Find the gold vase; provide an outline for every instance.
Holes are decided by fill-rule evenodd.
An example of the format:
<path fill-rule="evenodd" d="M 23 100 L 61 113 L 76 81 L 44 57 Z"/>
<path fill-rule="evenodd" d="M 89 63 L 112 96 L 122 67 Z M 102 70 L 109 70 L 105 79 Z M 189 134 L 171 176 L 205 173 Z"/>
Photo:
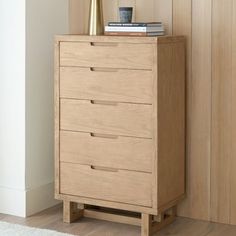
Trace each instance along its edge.
<path fill-rule="evenodd" d="M 102 0 L 90 0 L 90 5 L 89 22 L 89 35 L 103 35 L 104 33 L 104 28 L 103 11 Z"/>

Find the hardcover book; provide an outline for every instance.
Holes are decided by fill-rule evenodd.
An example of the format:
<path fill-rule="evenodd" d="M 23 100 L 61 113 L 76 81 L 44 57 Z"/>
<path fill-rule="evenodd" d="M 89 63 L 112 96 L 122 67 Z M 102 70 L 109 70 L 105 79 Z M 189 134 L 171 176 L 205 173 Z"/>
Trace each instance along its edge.
<path fill-rule="evenodd" d="M 161 27 L 128 27 L 112 26 L 105 26 L 105 31 L 108 32 L 160 32 L 158 31 L 163 32 L 164 30 L 164 28 L 160 26 Z"/>
<path fill-rule="evenodd" d="M 108 26 L 117 26 L 126 27 L 124 26 L 133 27 L 157 27 L 162 26 L 162 23 L 160 22 L 140 22 L 128 23 L 114 22 L 110 22 L 109 21 Z"/>
<path fill-rule="evenodd" d="M 148 32 L 150 33 L 146 32 L 105 32 L 105 35 L 110 36 L 144 36 L 142 37 L 149 36 L 163 36 L 164 34 L 164 32 Z"/>

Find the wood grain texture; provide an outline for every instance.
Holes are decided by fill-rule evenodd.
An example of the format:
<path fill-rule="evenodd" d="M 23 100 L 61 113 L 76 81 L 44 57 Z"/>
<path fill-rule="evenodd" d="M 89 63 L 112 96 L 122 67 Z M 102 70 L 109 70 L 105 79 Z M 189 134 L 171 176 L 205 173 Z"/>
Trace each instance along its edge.
<path fill-rule="evenodd" d="M 104 46 L 109 46 L 106 44 L 110 43 L 114 46 L 119 43 L 136 44 L 153 44 L 157 43 L 157 37 L 134 37 L 122 36 L 118 37 L 104 36 L 99 36 L 101 37 L 95 36 L 84 35 L 86 34 L 82 35 L 59 35 L 55 36 L 56 40 L 60 41 L 73 42 L 86 42 L 90 44 L 91 46 L 91 43 L 98 43 L 97 45 Z M 175 37 L 165 36 L 161 38 L 159 38 L 159 41 L 163 41 L 163 43 L 174 42 L 182 40 L 181 37 Z"/>
<path fill-rule="evenodd" d="M 154 144 L 153 149 L 153 159 L 152 164 L 153 162 L 152 171 L 153 176 L 152 191 L 153 207 L 157 209 L 158 209 L 158 172 L 158 124 L 157 120 L 158 118 L 158 45 L 153 51 L 154 62 L 153 63 L 153 97 L 157 99 L 153 99 L 153 111 L 152 118 L 154 122 L 153 123 L 153 140 Z"/>
<path fill-rule="evenodd" d="M 88 34 L 89 22 L 89 15 L 90 1 L 86 0 L 82 0 L 84 1 L 83 5 L 84 3 L 83 11 L 84 9 L 84 20 L 85 18 L 84 23 L 84 30 L 83 34 L 87 34 L 86 35 Z"/>
<path fill-rule="evenodd" d="M 192 76 L 192 95 L 191 99 L 192 103 L 191 130 L 191 162 L 189 166 L 191 175 L 190 183 L 191 187 L 191 195 L 189 196 L 190 206 L 190 213 L 194 218 L 208 220 L 210 219 L 210 173 L 211 151 L 211 29 L 211 17 L 212 0 L 193 0 L 192 3 Z"/>
<path fill-rule="evenodd" d="M 86 133 L 74 132 L 68 132 L 62 131 L 60 137 L 61 137 L 60 148 L 60 160 L 66 162 L 99 166 L 131 170 L 139 171 L 152 172 L 153 154 L 152 149 L 153 145 L 153 141 L 150 139 L 133 138 L 125 137 L 115 137 L 111 136 L 111 138 L 104 135 L 99 135 Z"/>
<path fill-rule="evenodd" d="M 189 197 L 191 194 L 191 181 L 190 183 L 191 175 L 190 169 L 191 161 L 191 148 L 192 126 L 192 68 L 192 0 L 173 0 L 173 26 L 172 24 L 173 31 L 173 35 L 184 35 L 187 41 L 186 52 L 187 57 L 186 58 L 186 92 L 187 90 L 186 97 L 186 106 L 187 104 L 186 121 L 187 128 L 186 137 L 186 149 L 187 161 L 186 159 L 187 165 L 186 169 L 187 171 L 186 181 L 187 189 L 187 196 Z M 180 204 L 179 211 L 178 210 L 179 215 L 184 216 L 191 216 L 189 212 L 190 207 L 190 203 L 189 203 L 187 198 L 184 202 Z"/>
<path fill-rule="evenodd" d="M 188 198 L 179 210 L 179 214 L 190 217 L 207 220 L 226 223 L 235 223 L 235 217 L 232 215 L 236 208 L 235 197 L 235 188 L 234 175 L 236 167 L 234 161 L 235 152 L 233 142 L 235 142 L 234 125 L 234 105 L 233 105 L 235 89 L 233 79 L 234 64 L 235 56 L 233 53 L 232 43 L 236 40 L 231 36 L 235 29 L 233 15 L 235 10 L 234 5 L 235 1 L 188 1 L 180 0 L 180 1 L 174 1 L 173 10 L 173 30 L 179 32 L 182 30 L 179 26 L 176 29 L 176 24 L 185 28 L 184 35 L 190 35 L 191 30 L 190 44 L 188 46 L 190 66 L 188 72 L 188 143 L 187 147 L 188 153 L 188 176 L 187 180 Z M 184 19 L 181 12 L 185 11 L 190 2 L 192 2 L 192 9 L 188 8 L 188 12 L 183 15 L 192 14 L 192 22 L 189 27 L 185 22 L 179 23 L 179 18 Z M 175 9 L 178 2 L 182 8 Z"/>
<path fill-rule="evenodd" d="M 131 104 L 125 103 L 111 104 L 104 104 L 96 103 L 94 104 L 89 101 L 85 100 L 80 100 L 62 99 L 60 104 L 61 108 L 60 110 L 61 124 L 60 128 L 63 130 L 67 130 L 87 132 L 92 132 L 100 134 L 110 134 L 120 136 L 127 136 L 145 138 L 152 138 L 153 134 L 152 129 L 153 129 L 152 122 L 152 106 L 150 105 Z"/>
<path fill-rule="evenodd" d="M 104 24 L 107 25 L 109 21 L 110 22 L 113 21 L 117 21 L 118 17 L 118 0 L 103 0 L 104 19 Z"/>
<path fill-rule="evenodd" d="M 153 12 L 154 6 L 154 0 L 145 0 L 145 5 L 143 1 L 144 0 L 136 0 L 136 4 L 135 2 L 136 8 L 136 20 L 139 21 L 144 22 L 142 21 L 152 22 L 154 19 L 154 10 Z M 149 12 L 149 14 L 146 13 Z"/>
<path fill-rule="evenodd" d="M 133 214 L 127 215 L 122 214 L 117 211 L 109 209 L 94 209 L 96 210 L 90 209 L 86 209 L 84 212 L 84 217 L 96 219 L 113 222 L 138 226 L 142 225 L 141 224 L 141 220 L 138 216 Z"/>
<path fill-rule="evenodd" d="M 158 130 L 158 177 L 158 207 L 162 208 L 170 202 L 185 194 L 185 104 L 185 83 L 185 43 L 183 42 L 169 45 L 163 44 L 159 45 L 158 50 Z M 173 165 L 169 166 L 171 162 Z"/>
<path fill-rule="evenodd" d="M 153 100 L 153 77 L 151 71 L 139 70 L 126 70 L 118 69 L 96 68 L 67 67 L 66 67 L 61 67 L 60 70 L 60 96 L 65 98 L 86 99 L 121 102 L 141 103 L 148 104 L 152 104 Z"/>
<path fill-rule="evenodd" d="M 110 170 L 102 169 L 85 165 L 74 164 L 68 163 L 61 163 L 60 176 L 61 182 L 60 191 L 67 194 L 87 197 L 92 198 L 100 199 L 117 202 L 128 203 L 141 206 L 152 207 L 151 187 L 152 179 L 152 175 L 148 173 L 120 170 Z"/>
<path fill-rule="evenodd" d="M 86 13 L 85 9 L 85 4 L 86 4 L 85 0 L 70 0 L 69 3 L 69 12 L 70 12 L 69 16 L 69 20 L 70 24 L 69 23 L 70 29 L 70 33 L 73 34 L 82 34 L 86 32 L 86 20 L 88 15 Z"/>
<path fill-rule="evenodd" d="M 159 221 L 154 221 L 152 224 L 152 230 L 151 228 L 152 234 L 158 233 L 157 232 L 171 224 L 175 221 L 176 217 L 176 207 L 172 207 L 174 208 L 169 209 L 167 214 L 165 213 L 163 213 L 160 217 L 160 221 L 158 220 Z"/>
<path fill-rule="evenodd" d="M 188 172 L 187 177 L 187 198 L 179 209 L 178 213 L 184 216 L 207 220 L 211 219 L 211 213 L 213 221 L 236 223 L 236 180 L 235 173 L 236 167 L 235 158 L 236 152 L 234 144 L 236 140 L 235 127 L 235 81 L 235 46 L 235 14 L 235 0 L 155 0 L 151 1 L 131 0 L 118 1 L 118 5 L 128 6 L 129 5 L 136 7 L 137 19 L 151 19 L 164 22 L 168 34 L 183 35 L 187 37 L 187 109 L 187 168 Z M 78 24 L 76 20 L 71 24 Z M 213 67 L 213 75 L 210 74 Z M 153 10 L 149 8 L 153 5 Z"/>
<path fill-rule="evenodd" d="M 55 40 L 54 49 L 54 155 L 55 175 L 54 173 L 55 179 L 55 193 L 58 194 L 59 194 L 59 184 L 60 186 L 59 179 L 59 151 L 60 153 L 59 146 L 60 141 L 59 132 L 60 120 L 59 115 L 60 111 L 58 105 L 60 97 L 60 91 L 59 82 L 60 78 L 59 69 L 59 56 L 60 48 L 59 41 Z"/>
<path fill-rule="evenodd" d="M 230 218 L 230 223 L 236 225 L 236 170 L 236 146 L 234 143 L 236 139 L 236 104 L 235 106 L 236 98 L 236 3 L 234 0 L 233 3 L 233 8 L 232 6 L 233 11 L 232 30 L 232 123 L 233 121 L 232 128 L 232 153 L 231 174 L 231 199 Z"/>
<path fill-rule="evenodd" d="M 192 0 L 192 54 L 191 58 L 192 62 L 192 74 L 191 85 L 189 88 L 189 98 L 191 102 L 189 105 L 189 112 L 191 112 L 191 117 L 189 117 L 190 132 L 188 136 L 190 140 L 188 147 L 188 197 L 186 201 L 187 205 L 185 208 L 187 216 L 199 219 L 210 220 L 210 182 L 211 140 L 211 29 L 211 0 Z"/>
<path fill-rule="evenodd" d="M 61 195 L 57 195 L 57 199 L 60 200 L 64 201 L 64 200 L 68 201 L 77 202 L 81 204 L 93 205 L 94 206 L 109 208 L 134 212 L 139 213 L 141 212 L 154 215 L 158 215 L 158 210 L 153 208 L 142 206 L 137 205 L 133 204 L 129 204 L 118 202 L 114 202 L 105 200 L 89 198 L 85 197 L 71 195 L 63 194 L 59 194 Z M 176 201 L 175 206 L 177 203 Z"/>
<path fill-rule="evenodd" d="M 64 36 L 56 38 L 60 41 L 61 69 L 56 71 L 60 74 L 60 101 L 56 101 L 60 111 L 60 134 L 60 153 L 59 172 L 60 190 L 55 197 L 65 202 L 67 221 L 70 221 L 71 209 L 67 202 L 75 202 L 135 211 L 140 213 L 156 215 L 177 204 L 184 194 L 184 161 L 185 91 L 185 42 L 184 37 L 161 37 L 141 39 L 137 37 L 133 38 L 119 37 L 113 38 L 105 37 Z M 108 82 L 104 82 L 108 87 L 112 85 L 106 73 L 115 72 L 120 66 L 119 60 L 126 60 L 130 63 L 130 57 L 125 55 L 133 50 L 138 46 L 142 46 L 150 55 L 150 69 L 141 68 L 135 71 L 132 67 L 125 69 L 126 74 L 116 76 L 115 81 L 126 80 L 126 88 L 139 86 L 139 93 L 143 93 L 140 88 L 149 87 L 150 99 L 148 105 L 146 100 L 130 100 L 126 97 L 122 102 L 112 101 L 112 97 L 104 98 L 96 83 L 99 78 L 107 78 Z M 113 58 L 117 60 L 116 67 L 107 68 L 105 62 L 100 62 L 101 66 L 93 66 L 94 56 L 89 60 L 85 60 L 87 64 L 81 64 L 88 53 L 86 48 L 84 51 L 84 45 L 92 46 L 90 54 L 97 56 L 96 50 L 101 47 L 100 56 L 108 50 L 113 49 L 121 45 L 125 49 Z M 74 87 L 78 88 L 81 83 L 80 78 L 84 77 L 88 80 L 93 79 L 88 73 L 96 73 L 91 85 L 95 87 L 95 91 L 99 97 L 95 99 L 87 86 L 80 91 L 73 92 Z M 138 81 L 140 76 L 142 83 L 132 84 L 132 80 Z M 151 229 L 159 230 L 162 226 L 161 224 Z M 115 91 L 122 98 L 122 90 Z M 84 89 L 87 97 L 80 95 Z M 75 78 L 71 86 L 69 80 Z M 67 61 L 67 57 L 74 59 Z M 137 93 L 131 97 L 138 97 Z M 166 221 L 164 225 L 173 221 Z M 129 96 L 131 91 L 127 90 Z M 135 72 L 135 76 L 130 75 Z"/>
<path fill-rule="evenodd" d="M 144 69 L 148 70 L 152 69 L 153 62 L 153 58 L 152 54 L 153 50 L 153 45 L 145 44 L 136 44 L 114 43 L 108 42 L 104 43 L 92 42 L 89 43 L 85 42 L 81 43 L 73 42 L 61 42 L 60 47 L 61 48 L 60 55 L 60 66 L 71 66 L 111 68 L 115 69 L 119 68 L 128 69 Z M 137 51 L 138 53 L 143 57 L 137 57 Z"/>
<path fill-rule="evenodd" d="M 156 221 L 154 216 L 154 218 L 150 215 L 146 214 L 142 214 L 141 217 L 141 236 L 151 236 L 155 234 L 170 224 L 173 223 L 176 217 L 176 208 L 174 208 L 169 210 L 169 214 L 163 213 L 160 215 L 158 220 Z"/>
<path fill-rule="evenodd" d="M 78 205 L 79 204 L 68 201 L 64 201 L 63 204 L 63 222 L 66 223 L 71 223 L 83 217 L 83 213 L 84 213 L 82 209 L 78 209 Z"/>
<path fill-rule="evenodd" d="M 60 205 L 55 207 L 26 218 L 22 218 L 8 215 L 0 214 L 1 221 L 33 227 L 53 230 L 70 234 L 81 236 L 103 236 L 107 235 L 112 236 L 140 236 L 140 227 L 122 224 L 118 224 L 105 221 L 89 219 L 82 219 L 81 223 L 77 223 L 69 225 L 63 223 L 62 218 L 62 206 Z M 229 225 L 219 224 L 201 221 L 178 217 L 174 223 L 158 232 L 154 236 L 198 236 L 223 236 L 221 235 L 230 236 L 236 236 L 236 227 Z"/>
<path fill-rule="evenodd" d="M 153 19 L 154 21 L 163 22 L 166 32 L 167 35 L 171 35 L 173 34 L 172 29 L 173 11 L 172 13 L 173 3 L 174 0 L 154 0 L 153 9 L 152 11 L 154 12 L 153 15 L 154 15 Z"/>
<path fill-rule="evenodd" d="M 212 49 L 212 127 L 212 146 L 211 169 L 211 220 L 217 222 L 226 223 L 230 223 L 230 192 L 231 186 L 230 175 L 232 156 L 232 78 L 232 6 L 232 0 L 225 0 L 223 4 L 221 0 L 215 0 L 213 3 Z"/>
<path fill-rule="evenodd" d="M 147 214 L 144 214 L 143 212 L 141 220 L 142 227 L 141 232 L 141 236 L 149 236 L 151 234 L 152 224 L 152 219 L 151 215 Z"/>

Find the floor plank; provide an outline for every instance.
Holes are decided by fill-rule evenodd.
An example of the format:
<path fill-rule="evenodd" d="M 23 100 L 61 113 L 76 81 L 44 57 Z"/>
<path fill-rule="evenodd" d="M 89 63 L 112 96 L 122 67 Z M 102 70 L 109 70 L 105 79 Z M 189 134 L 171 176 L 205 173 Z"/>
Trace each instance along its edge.
<path fill-rule="evenodd" d="M 0 220 L 2 221 L 24 225 L 34 227 L 54 230 L 75 235 L 84 236 L 140 236 L 140 232 L 141 232 L 139 227 L 102 221 L 95 220 L 91 219 L 83 219 L 77 222 L 71 224 L 67 224 L 63 223 L 62 218 L 62 206 L 59 205 L 30 217 L 26 218 L 26 219 L 18 217 L 0 214 Z M 226 236 L 236 236 L 236 226 L 226 225 L 194 220 L 185 218 L 178 217 L 175 222 L 158 233 L 154 236 L 219 236 L 225 235 Z"/>

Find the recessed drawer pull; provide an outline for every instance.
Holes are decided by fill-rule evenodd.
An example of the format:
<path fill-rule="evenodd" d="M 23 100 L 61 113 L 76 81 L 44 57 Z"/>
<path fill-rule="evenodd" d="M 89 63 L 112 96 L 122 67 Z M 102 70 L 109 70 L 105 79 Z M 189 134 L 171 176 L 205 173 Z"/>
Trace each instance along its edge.
<path fill-rule="evenodd" d="M 90 100 L 91 104 L 98 105 L 107 105 L 112 106 L 116 106 L 119 104 L 117 102 L 103 101 Z"/>
<path fill-rule="evenodd" d="M 102 171 L 111 172 L 116 172 L 120 171 L 117 169 L 104 167 L 100 167 L 91 165 L 92 166 L 90 166 L 92 170 Z"/>
<path fill-rule="evenodd" d="M 114 139 L 118 139 L 118 136 L 114 135 L 101 134 L 91 133 L 90 134 L 91 137 L 100 138 Z"/>
<path fill-rule="evenodd" d="M 117 47 L 118 45 L 118 43 L 113 43 L 99 42 L 90 42 L 90 45 L 95 47 L 95 46 L 110 47 Z"/>
<path fill-rule="evenodd" d="M 93 72 L 118 72 L 118 69 L 108 68 L 102 68 L 90 67 L 90 71 Z"/>

